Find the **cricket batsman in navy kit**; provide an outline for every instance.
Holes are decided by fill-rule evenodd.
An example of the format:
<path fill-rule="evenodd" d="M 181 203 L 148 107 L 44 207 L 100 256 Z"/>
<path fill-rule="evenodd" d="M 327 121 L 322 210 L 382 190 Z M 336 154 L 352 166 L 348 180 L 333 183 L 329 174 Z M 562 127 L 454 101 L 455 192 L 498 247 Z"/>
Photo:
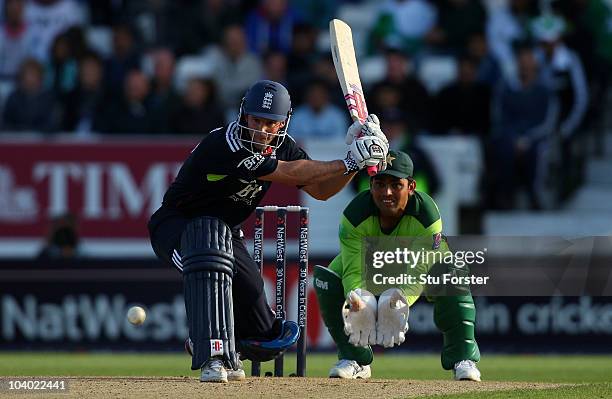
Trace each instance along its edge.
<path fill-rule="evenodd" d="M 176 267 L 183 275 L 185 304 L 189 330 L 188 350 L 192 353 L 192 370 L 201 369 L 200 382 L 224 382 L 246 378 L 240 358 L 256 361 L 268 361 L 278 356 L 297 341 L 300 330 L 295 322 L 276 319 L 267 302 L 261 275 L 245 246 L 240 226 L 258 205 L 273 182 L 297 186 L 316 199 L 326 200 L 341 190 L 360 168 L 376 165 L 380 171 L 386 169 L 388 142 L 375 118 L 370 117 L 364 124 L 354 123 L 347 132 L 348 151 L 345 158 L 332 161 L 312 161 L 287 133 L 291 115 L 291 103 L 288 90 L 277 82 L 262 80 L 251 86 L 243 98 L 237 120 L 206 135 L 185 160 L 176 178 L 165 194 L 162 205 L 152 216 L 148 225 L 152 246 L 158 257 Z"/>

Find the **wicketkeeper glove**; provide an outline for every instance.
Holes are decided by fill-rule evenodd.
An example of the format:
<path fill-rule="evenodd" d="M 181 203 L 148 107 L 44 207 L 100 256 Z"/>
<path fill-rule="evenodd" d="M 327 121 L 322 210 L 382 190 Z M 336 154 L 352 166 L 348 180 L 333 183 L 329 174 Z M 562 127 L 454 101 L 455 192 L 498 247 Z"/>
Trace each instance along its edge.
<path fill-rule="evenodd" d="M 377 304 L 376 299 L 373 294 L 366 290 L 358 288 L 349 292 L 342 310 L 344 325 L 344 331 L 349 337 L 349 343 L 355 346 L 367 347 L 376 343 L 376 320 Z"/>
<path fill-rule="evenodd" d="M 377 311 L 378 317 L 376 328 L 376 343 L 385 347 L 392 347 L 395 345 L 399 345 L 405 341 L 405 334 L 408 329 L 408 322 L 409 308 L 407 300 L 402 291 L 396 288 L 392 288 L 383 292 L 379 299 Z"/>

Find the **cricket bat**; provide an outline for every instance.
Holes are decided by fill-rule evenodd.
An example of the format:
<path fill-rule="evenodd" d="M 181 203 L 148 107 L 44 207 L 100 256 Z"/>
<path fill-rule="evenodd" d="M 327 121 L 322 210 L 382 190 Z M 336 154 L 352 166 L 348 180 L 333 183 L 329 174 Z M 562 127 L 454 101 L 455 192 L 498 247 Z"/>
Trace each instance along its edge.
<path fill-rule="evenodd" d="M 368 113 L 360 78 L 353 44 L 352 33 L 350 26 L 344 22 L 338 19 L 332 19 L 330 23 L 331 52 L 337 75 L 342 89 L 349 113 L 353 121 L 359 121 L 363 124 L 367 117 Z M 377 166 L 368 166 L 367 171 L 370 176 L 377 174 Z"/>

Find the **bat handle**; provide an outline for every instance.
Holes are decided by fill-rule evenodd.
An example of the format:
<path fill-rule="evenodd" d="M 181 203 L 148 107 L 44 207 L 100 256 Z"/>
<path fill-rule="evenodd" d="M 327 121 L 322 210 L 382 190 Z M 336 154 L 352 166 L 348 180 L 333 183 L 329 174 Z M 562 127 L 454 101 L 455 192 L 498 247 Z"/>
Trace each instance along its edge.
<path fill-rule="evenodd" d="M 377 174 L 378 173 L 378 169 L 377 166 L 368 166 L 366 169 L 369 176 L 373 176 Z M 358 121 L 362 124 L 364 124 L 366 120 L 365 118 L 361 118 L 354 116 L 353 119 L 354 121 Z M 367 109 L 365 109 L 364 112 L 365 115 L 367 115 Z M 359 137 L 362 137 L 364 135 L 359 135 Z"/>
<path fill-rule="evenodd" d="M 366 169 L 369 176 L 373 176 L 377 174 L 378 173 L 378 169 L 377 166 L 368 166 Z M 362 124 L 366 121 L 364 120 L 359 120 Z M 360 135 L 360 137 L 363 137 L 363 135 Z"/>

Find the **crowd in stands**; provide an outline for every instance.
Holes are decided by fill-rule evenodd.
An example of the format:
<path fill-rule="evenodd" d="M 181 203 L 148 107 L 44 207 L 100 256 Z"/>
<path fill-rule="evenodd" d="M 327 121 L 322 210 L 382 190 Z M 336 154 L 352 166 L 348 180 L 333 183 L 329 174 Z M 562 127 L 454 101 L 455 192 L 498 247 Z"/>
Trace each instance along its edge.
<path fill-rule="evenodd" d="M 586 131 L 595 130 L 601 119 L 612 59 L 612 10 L 608 0 L 383 0 L 256 0 L 129 0 L 0 0 L 0 132 L 69 132 L 78 136 L 93 134 L 203 134 L 235 118 L 242 95 L 253 82 L 263 78 L 279 81 L 289 87 L 295 110 L 289 130 L 297 139 L 343 137 L 349 122 L 326 39 L 328 21 L 344 11 L 353 26 L 370 111 L 378 114 L 393 146 L 409 150 L 417 158 L 416 138 L 420 135 L 470 135 L 478 138 L 486 155 L 486 207 L 512 209 L 517 185 L 526 187 L 530 208 L 539 209 L 538 186 L 544 179 L 556 176 L 559 200 L 566 198 L 580 183 L 584 151 L 578 151 Z M 435 168 L 430 166 L 426 184 L 436 191 Z"/>

